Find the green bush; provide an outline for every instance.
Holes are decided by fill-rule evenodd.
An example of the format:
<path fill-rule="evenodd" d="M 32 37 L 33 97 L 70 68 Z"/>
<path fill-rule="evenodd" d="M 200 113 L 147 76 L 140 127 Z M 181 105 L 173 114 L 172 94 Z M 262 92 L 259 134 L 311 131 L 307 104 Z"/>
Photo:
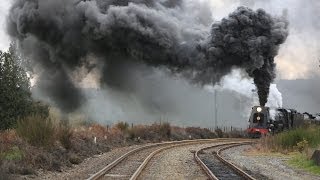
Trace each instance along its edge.
<path fill-rule="evenodd" d="M 21 60 L 16 54 L 12 46 L 8 52 L 4 52 L 0 51 L 0 96 L 0 130 L 10 129 L 15 126 L 16 122 L 19 117 L 23 117 L 28 114 L 31 101 L 30 83 L 26 72 L 19 64 Z"/>
<path fill-rule="evenodd" d="M 18 135 L 32 145 L 37 146 L 41 146 L 46 147 L 52 145 L 52 144 L 54 140 L 54 135 L 55 129 L 51 119 L 47 117 L 45 117 L 38 115 L 32 115 L 25 118 L 18 120 L 17 126 L 16 130 Z"/>
<path fill-rule="evenodd" d="M 2 52 L 0 49 L 0 114 L 0 130 L 4 130 L 9 129 L 15 127 L 18 119 L 23 118 L 30 115 L 35 113 L 44 115 L 48 116 L 49 111 L 47 106 L 42 104 L 38 102 L 34 102 L 31 97 L 31 90 L 30 79 L 28 75 L 26 70 L 21 65 L 26 60 L 21 58 L 17 52 L 16 53 L 15 45 L 11 45 L 10 49 L 6 52 Z"/>

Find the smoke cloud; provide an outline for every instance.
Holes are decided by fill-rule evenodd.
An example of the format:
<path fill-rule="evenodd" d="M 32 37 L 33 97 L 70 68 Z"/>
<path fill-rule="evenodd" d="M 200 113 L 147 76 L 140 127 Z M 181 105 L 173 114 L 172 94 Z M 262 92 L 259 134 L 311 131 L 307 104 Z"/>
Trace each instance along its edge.
<path fill-rule="evenodd" d="M 77 79 L 82 76 L 78 72 L 79 68 L 84 68 L 88 74 L 94 69 L 99 69 L 99 80 L 102 87 L 106 86 L 118 90 L 130 92 L 135 82 L 129 73 L 144 65 L 155 67 L 167 68 L 169 72 L 187 79 L 196 84 L 214 84 L 227 74 L 235 67 L 245 70 L 254 80 L 258 92 L 260 104 L 264 106 L 267 101 L 270 85 L 275 77 L 275 67 L 274 58 L 277 54 L 279 47 L 285 40 L 288 34 L 287 29 L 288 24 L 284 17 L 272 17 L 261 9 L 255 11 L 244 7 L 240 7 L 219 22 L 214 22 L 210 28 L 211 17 L 209 11 L 200 12 L 193 16 L 190 15 L 190 5 L 181 0 L 163 0 L 159 1 L 133 0 L 111 0 L 107 1 L 97 0 L 88 1 L 70 0 L 16 0 L 9 13 L 7 28 L 11 37 L 18 41 L 22 52 L 33 61 L 37 75 L 39 73 L 37 86 L 50 97 L 64 111 L 71 112 L 80 107 L 85 100 L 83 93 L 77 84 Z"/>
<path fill-rule="evenodd" d="M 251 108 L 259 103 L 259 100 L 257 94 L 257 89 L 252 78 L 249 78 L 247 73 L 240 69 L 233 69 L 230 74 L 224 76 L 218 84 L 214 86 L 205 86 L 206 90 L 212 93 L 215 91 L 219 91 L 219 94 L 224 93 L 231 92 L 231 95 L 237 99 L 235 100 L 228 101 L 229 104 L 233 104 L 236 100 L 240 102 L 239 107 L 233 107 L 233 109 L 238 109 L 237 114 L 242 116 L 245 120 L 249 119 Z M 274 110 L 277 108 L 282 107 L 283 101 L 282 95 L 277 88 L 277 84 L 270 84 L 270 91 L 268 99 L 266 106 L 270 107 L 270 109 Z M 231 109 L 229 109 L 222 113 L 229 113 Z"/>

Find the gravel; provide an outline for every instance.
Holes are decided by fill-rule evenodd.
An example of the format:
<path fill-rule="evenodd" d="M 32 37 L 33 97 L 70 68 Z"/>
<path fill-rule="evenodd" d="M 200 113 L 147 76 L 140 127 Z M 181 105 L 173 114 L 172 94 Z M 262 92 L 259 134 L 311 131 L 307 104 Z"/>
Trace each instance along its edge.
<path fill-rule="evenodd" d="M 198 180 L 207 179 L 207 177 L 200 167 L 195 161 L 192 153 L 199 149 L 217 144 L 220 144 L 220 142 L 212 142 L 210 143 L 181 146 L 166 150 L 156 155 L 149 163 L 146 168 L 142 173 L 139 178 L 145 180 L 161 179 L 165 180 L 170 179 L 194 179 Z"/>
<path fill-rule="evenodd" d="M 102 179 L 106 179 L 110 180 L 115 179 L 129 179 L 135 172 L 145 159 L 150 154 L 154 151 L 162 147 L 169 146 L 167 145 L 159 145 L 161 146 L 152 147 L 139 151 L 131 155 L 127 158 L 122 161 L 122 162 L 112 169 L 106 173 Z"/>
<path fill-rule="evenodd" d="M 62 172 L 58 172 L 38 171 L 36 177 L 35 175 L 27 176 L 18 176 L 13 178 L 16 179 L 33 179 L 37 180 L 37 179 L 41 180 L 46 179 L 65 180 L 82 179 L 86 179 L 119 157 L 129 151 L 138 147 L 140 145 L 134 145 L 127 147 L 115 148 L 110 151 L 100 155 L 97 155 L 87 159 L 78 165 L 73 165 L 72 167 L 65 169 L 64 168 Z"/>
<path fill-rule="evenodd" d="M 221 143 L 223 142 L 212 142 L 203 144 L 187 145 L 166 150 L 156 155 L 149 163 L 139 179 L 208 179 L 198 164 L 194 161 L 193 152 L 199 149 Z M 246 145 L 247 146 L 234 147 L 223 152 L 224 157 L 240 167 L 252 173 L 265 178 L 257 178 L 260 179 L 269 179 L 282 180 L 286 179 L 299 180 L 320 179 L 320 176 L 315 176 L 287 166 L 286 163 L 287 158 L 283 157 L 279 157 L 262 155 L 255 155 L 244 153 L 252 146 Z M 35 175 L 27 176 L 17 176 L 13 179 L 65 179 L 63 180 L 72 179 L 85 179 L 116 159 L 125 153 L 140 146 L 136 145 L 127 147 L 116 148 L 106 153 L 89 158 L 80 164 L 65 169 L 61 172 L 56 172 L 38 171 L 36 177 Z M 123 179 L 129 179 L 126 175 Z"/>
<path fill-rule="evenodd" d="M 218 146 L 220 147 L 216 147 L 212 148 L 202 151 L 202 153 L 199 153 L 199 157 L 213 173 L 218 179 L 225 180 L 243 180 L 244 178 L 240 176 L 232 169 L 223 163 L 214 155 L 217 150 L 227 146 Z"/>
<path fill-rule="evenodd" d="M 290 179 L 291 180 L 309 180 L 320 179 L 320 176 L 316 176 L 303 172 L 297 170 L 287 166 L 286 164 L 287 158 L 283 157 L 279 157 L 263 155 L 247 155 L 245 152 L 252 148 L 250 145 L 236 147 L 226 150 L 222 153 L 224 157 L 240 167 L 240 168 L 245 169 L 255 174 L 259 174 L 263 176 L 267 179 L 282 180 Z"/>

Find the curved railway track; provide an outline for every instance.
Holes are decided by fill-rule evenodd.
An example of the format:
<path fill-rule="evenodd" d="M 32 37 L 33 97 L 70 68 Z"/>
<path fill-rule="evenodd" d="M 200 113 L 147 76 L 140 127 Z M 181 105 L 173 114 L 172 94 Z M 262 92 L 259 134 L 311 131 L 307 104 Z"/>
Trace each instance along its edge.
<path fill-rule="evenodd" d="M 170 142 L 158 143 L 146 145 L 132 150 L 126 153 L 111 163 L 106 166 L 102 169 L 88 178 L 88 180 L 107 179 L 127 179 L 134 180 L 138 179 L 138 178 L 152 158 L 157 154 L 165 150 L 181 146 L 185 146 L 194 144 L 213 143 L 224 143 L 219 145 L 211 146 L 209 147 L 217 147 L 223 145 L 236 144 L 233 139 L 202 139 L 200 140 L 190 140 Z M 199 151 L 194 154 L 196 158 L 196 156 Z M 212 177 L 208 175 L 208 179 Z M 229 142 L 232 141 L 234 142 Z"/>
<path fill-rule="evenodd" d="M 96 173 L 90 176 L 87 180 L 108 179 L 129 179 L 133 180 L 137 178 L 153 156 L 162 151 L 167 149 L 172 148 L 179 146 L 194 144 L 199 143 L 204 143 L 219 142 L 227 140 L 225 139 L 203 139 L 199 140 L 189 140 L 169 142 L 151 144 L 140 147 L 132 150 L 121 156 L 117 159 Z"/>
<path fill-rule="evenodd" d="M 226 160 L 221 156 L 221 152 L 227 149 L 237 146 L 246 145 L 251 142 L 230 142 L 232 143 L 227 143 L 223 144 L 215 145 L 203 148 L 195 152 L 195 159 L 207 175 L 209 179 L 215 180 L 219 180 L 233 179 L 231 180 L 242 179 L 255 180 L 255 178 L 232 163 Z"/>

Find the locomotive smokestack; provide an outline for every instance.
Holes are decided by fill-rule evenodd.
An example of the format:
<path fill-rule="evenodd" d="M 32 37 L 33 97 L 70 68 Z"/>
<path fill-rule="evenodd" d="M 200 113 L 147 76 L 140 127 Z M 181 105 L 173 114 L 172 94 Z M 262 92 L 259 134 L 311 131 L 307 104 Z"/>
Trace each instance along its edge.
<path fill-rule="evenodd" d="M 268 96 L 270 84 L 275 77 L 274 68 L 274 58 L 277 54 L 279 46 L 287 37 L 287 23 L 284 19 L 274 18 L 261 9 L 254 11 L 248 8 L 240 7 L 221 21 L 213 24 L 209 33 L 205 24 L 199 21 L 197 17 L 191 17 L 189 12 L 185 12 L 182 0 L 164 1 L 159 2 L 155 0 L 88 1 L 42 0 L 16 0 L 12 7 L 8 19 L 8 31 L 12 38 L 18 41 L 22 52 L 32 60 L 36 67 L 40 66 L 44 71 L 39 72 L 39 85 L 63 110 L 72 111 L 79 107 L 84 100 L 80 90 L 76 86 L 73 80 L 74 71 L 82 67 L 88 72 L 97 65 L 103 65 L 101 76 L 101 83 L 121 89 L 129 87 L 128 72 L 134 63 L 143 63 L 154 67 L 165 66 L 173 72 L 178 73 L 193 82 L 201 84 L 216 83 L 223 76 L 229 73 L 234 66 L 246 70 L 257 86 L 261 106 L 265 105 Z M 97 63 L 92 66 L 92 59 L 87 56 L 94 56 Z M 181 16 L 177 17 L 178 12 Z"/>

